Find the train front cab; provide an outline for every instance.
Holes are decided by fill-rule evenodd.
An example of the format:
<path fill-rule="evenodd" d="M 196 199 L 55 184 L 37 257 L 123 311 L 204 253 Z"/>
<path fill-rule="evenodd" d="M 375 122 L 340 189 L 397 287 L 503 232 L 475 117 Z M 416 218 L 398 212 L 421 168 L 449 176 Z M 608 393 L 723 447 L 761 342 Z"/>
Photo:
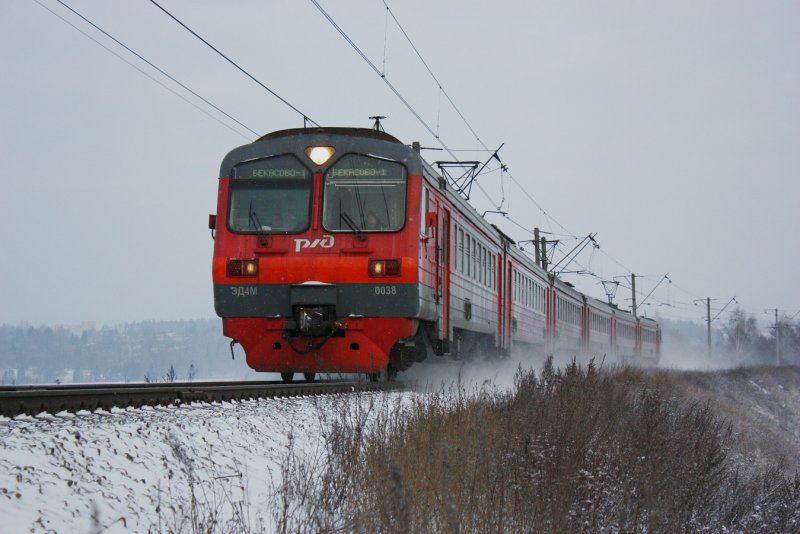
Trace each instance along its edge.
<path fill-rule="evenodd" d="M 304 135 L 274 135 L 232 151 L 224 160 L 220 174 L 213 270 L 216 312 L 223 320 L 223 333 L 243 346 L 249 366 L 258 371 L 289 373 L 380 373 L 388 368 L 392 354 L 401 364 L 417 357 L 415 340 L 420 306 L 420 288 L 418 272 L 419 230 L 421 226 L 419 167 L 409 149 L 387 135 L 377 131 L 362 137 L 324 133 Z M 310 158 L 314 147 L 332 148 L 329 159 L 317 163 Z M 379 220 L 371 227 L 373 217 Z"/>

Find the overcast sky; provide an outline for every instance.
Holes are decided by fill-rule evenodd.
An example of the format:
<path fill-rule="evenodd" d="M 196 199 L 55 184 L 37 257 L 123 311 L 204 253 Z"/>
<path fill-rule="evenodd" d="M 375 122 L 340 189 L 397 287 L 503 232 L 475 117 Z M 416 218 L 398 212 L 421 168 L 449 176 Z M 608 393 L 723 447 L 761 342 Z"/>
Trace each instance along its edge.
<path fill-rule="evenodd" d="M 705 311 L 692 300 L 711 296 L 716 310 L 734 296 L 744 309 L 766 322 L 765 308 L 777 308 L 792 315 L 800 309 L 800 238 L 800 1 L 525 1 L 513 2 L 405 0 L 387 2 L 446 92 L 486 146 L 497 148 L 512 176 L 482 175 L 472 197 L 477 210 L 506 210 L 510 216 L 486 215 L 518 241 L 534 226 L 553 232 L 566 252 L 577 242 L 570 238 L 596 232 L 601 249 L 578 257 L 579 265 L 597 276 L 565 276 L 588 294 L 604 298 L 599 279 L 639 274 L 640 301 L 669 272 L 642 311 L 652 316 L 701 320 Z M 0 235 L 0 323 L 68 324 L 91 320 L 103 324 L 154 319 L 188 319 L 214 316 L 210 264 L 213 245 L 206 218 L 215 208 L 219 163 L 229 150 L 256 137 L 179 87 L 52 0 L 38 1 L 144 72 L 137 70 L 31 0 L 10 0 L 0 5 L 0 160 L 3 170 L 0 204 L 4 227 Z M 162 5 L 318 124 L 334 126 L 370 126 L 369 115 L 386 114 L 385 129 L 405 142 L 440 147 L 428 127 L 451 149 L 477 149 L 480 145 L 417 57 L 380 1 L 319 2 L 427 123 L 422 125 L 311 3 L 297 0 L 224 2 L 163 0 Z M 69 0 L 67 4 L 258 134 L 302 125 L 302 117 L 240 73 L 149 2 Z M 428 160 L 452 159 L 444 152 L 427 151 Z M 616 300 L 627 308 L 629 292 L 621 287 Z M 488 154 L 463 152 L 463 159 L 485 159 Z"/>

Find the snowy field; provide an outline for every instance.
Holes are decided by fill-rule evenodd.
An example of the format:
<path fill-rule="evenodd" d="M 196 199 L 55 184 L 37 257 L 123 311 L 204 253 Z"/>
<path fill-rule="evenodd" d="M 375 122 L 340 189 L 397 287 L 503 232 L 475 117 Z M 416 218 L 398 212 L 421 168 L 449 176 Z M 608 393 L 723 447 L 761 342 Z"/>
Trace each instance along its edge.
<path fill-rule="evenodd" d="M 325 421 L 355 397 L 333 396 L 142 408 L 88 413 L 27 416 L 0 419 L 0 513 L 4 523 L 1 532 L 135 532 L 192 531 L 192 510 L 230 523 L 229 530 L 273 531 L 270 503 L 273 490 L 281 482 L 281 466 L 291 439 L 295 454 L 314 456 L 324 448 Z M 457 364 L 423 364 L 400 377 L 424 389 L 444 390 L 456 380 L 478 388 L 487 378 L 503 387 L 509 387 L 520 362 L 508 360 L 500 364 L 461 366 Z M 406 394 L 396 393 L 382 399 L 390 405 Z M 195 520 L 207 524 L 207 518 Z"/>
<path fill-rule="evenodd" d="M 320 460 L 331 421 L 347 407 L 360 400 L 396 407 L 413 397 L 410 392 L 298 398 L 132 409 L 0 419 L 0 532 L 192 532 L 214 524 L 220 531 L 274 532 L 273 509 L 280 496 L 274 494 L 282 479 L 282 468 L 290 447 L 296 457 Z M 800 369 L 758 369 L 718 373 L 678 373 L 691 396 L 700 400 L 713 398 L 724 417 L 731 419 L 742 451 L 733 451 L 742 464 L 756 464 L 782 456 L 787 457 L 789 472 L 800 465 Z M 539 364 L 510 360 L 466 367 L 422 364 L 400 378 L 417 382 L 418 390 L 446 391 L 456 381 L 469 390 L 482 387 L 510 388 L 516 368 Z"/>
<path fill-rule="evenodd" d="M 0 514 L 3 532 L 136 532 L 191 531 L 192 510 L 202 514 L 195 520 L 208 523 L 208 518 L 235 518 L 237 531 L 244 525 L 256 531 L 272 531 L 272 519 L 268 511 L 272 485 L 279 480 L 281 460 L 286 454 L 291 435 L 297 453 L 313 453 L 320 444 L 324 414 L 343 401 L 341 396 L 268 400 L 231 403 L 133 409 L 77 414 L 44 415 L 0 420 Z"/>

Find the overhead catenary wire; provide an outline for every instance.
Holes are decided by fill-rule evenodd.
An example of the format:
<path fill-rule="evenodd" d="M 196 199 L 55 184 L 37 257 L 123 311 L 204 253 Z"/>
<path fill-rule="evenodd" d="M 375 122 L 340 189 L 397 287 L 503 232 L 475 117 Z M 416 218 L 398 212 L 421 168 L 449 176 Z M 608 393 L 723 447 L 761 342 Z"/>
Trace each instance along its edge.
<path fill-rule="evenodd" d="M 480 138 L 474 129 L 444 88 L 427 63 L 393 12 L 388 5 L 385 0 L 382 0 L 382 2 L 402 33 L 438 87 L 440 94 L 443 94 L 478 142 L 488 151 L 490 151 Z"/>
<path fill-rule="evenodd" d="M 258 133 L 226 113 L 221 109 L 192 90 L 140 55 L 120 41 L 115 38 L 77 12 L 61 0 L 55 0 L 94 27 L 99 31 L 114 41 L 120 46 L 146 63 L 176 84 L 180 86 L 185 90 L 189 92 L 197 98 L 227 117 L 229 119 L 235 122 L 255 135 L 258 135 Z M 60 18 L 66 23 L 70 24 L 73 28 L 80 32 L 108 51 L 124 61 L 152 80 L 159 84 L 195 107 L 202 112 L 238 134 L 238 136 L 243 134 L 208 112 L 175 91 L 171 88 L 151 76 L 141 69 L 132 64 L 132 63 L 104 45 L 62 17 L 45 6 L 38 0 L 33 0 L 38 4 Z M 552 219 L 555 223 L 565 231 L 569 232 L 566 228 L 548 214 L 536 201 L 520 183 L 511 174 L 510 177 L 530 201 L 531 200 L 548 219 Z M 440 87 L 441 94 L 447 97 L 448 100 L 458 112 L 464 122 L 479 141 L 480 139 L 468 123 L 461 112 L 457 109 L 449 96 L 435 77 L 431 71 L 431 75 Z M 601 249 L 601 253 L 616 263 L 626 271 L 631 272 L 629 268 L 623 265 L 605 251 Z M 512 220 L 510 217 L 505 217 L 510 221 L 524 231 L 530 234 L 530 230 L 524 225 Z M 387 5 L 387 11 L 397 23 L 407 38 L 406 32 L 402 28 L 396 18 Z M 412 42 L 412 46 L 419 56 L 421 61 L 427 65 Z M 303 115 L 304 119 L 308 119 L 307 116 L 289 104 L 294 110 Z M 681 290 L 690 296 L 692 294 L 676 285 L 676 288 Z M 229 59 L 212 46 L 211 48 L 221 54 L 225 59 Z M 156 2 L 151 0 L 151 2 L 163 10 Z M 498 168 L 488 172 L 497 172 Z M 487 147 L 486 152 L 492 152 Z M 575 236 L 570 231 L 569 235 Z M 206 42 L 198 36 L 197 37 Z M 383 70 L 385 71 L 385 64 Z M 657 301 L 659 299 L 652 299 Z"/>
<path fill-rule="evenodd" d="M 174 15 L 159 4 L 154 0 L 150 0 L 150 2 L 198 39 L 210 48 L 249 78 L 297 113 L 303 117 L 304 123 L 310 123 L 316 126 L 320 126 L 317 122 L 313 121 L 309 116 L 293 105 L 289 101 L 282 97 L 234 61 L 189 27 Z"/>
<path fill-rule="evenodd" d="M 175 78 L 112 35 L 64 2 L 63 0 L 55 0 L 60 4 L 113 41 L 163 75 L 208 105 L 213 108 L 258 137 L 260 134 L 223 110 Z"/>
<path fill-rule="evenodd" d="M 137 71 L 209 117 L 243 138 L 250 140 L 250 138 L 201 107 L 162 82 L 90 35 L 65 18 L 48 7 L 38 0 L 32 0 L 37 4 L 104 49 Z M 258 134 L 195 92 L 160 69 L 133 51 L 96 25 L 84 17 L 60 0 L 56 0 L 65 7 L 119 44 L 182 87 L 209 105 L 256 135 Z"/>
<path fill-rule="evenodd" d="M 385 59 L 386 55 L 386 34 L 384 41 L 384 60 L 383 69 L 379 69 L 322 7 L 317 0 L 310 0 L 314 5 L 337 31 L 370 67 L 384 82 L 396 96 L 448 153 L 456 160 L 454 153 L 440 137 L 438 130 L 438 118 L 436 131 L 429 125 L 391 82 L 386 75 Z M 438 79 L 385 0 L 382 1 L 386 9 L 432 78 L 436 83 L 441 95 L 445 97 L 481 146 L 487 151 L 491 151 L 484 143 Z M 191 33 L 245 74 L 304 117 L 304 120 L 312 121 L 303 113 L 255 78 L 191 29 L 162 7 L 154 0 L 149 0 Z M 505 172 L 524 195 L 530 201 L 537 207 L 547 220 L 552 222 L 576 240 L 577 236 L 546 211 L 506 167 Z M 601 253 L 629 273 L 634 272 L 601 248 Z M 491 203 L 496 204 L 480 183 L 477 183 L 478 188 Z M 528 233 L 532 232 L 523 225 L 509 217 L 505 217 L 511 222 Z M 595 277 L 594 273 L 588 273 Z"/>
<path fill-rule="evenodd" d="M 363 51 L 337 23 L 319 3 L 317 0 L 309 0 L 341 36 L 387 86 L 418 121 L 443 148 L 453 159 L 458 159 L 455 155 L 434 129 L 427 123 L 411 104 L 399 91 L 391 82 L 387 76 L 371 61 Z M 480 184 L 476 184 L 480 190 L 492 204 L 497 204 Z"/>
<path fill-rule="evenodd" d="M 318 10 L 367 64 L 387 85 L 430 134 L 453 158 L 457 159 L 455 155 L 439 136 L 437 127 L 436 131 L 429 125 L 400 93 L 389 80 L 385 72 L 378 68 L 366 55 L 361 49 L 324 9 L 317 0 L 310 0 Z M 436 84 L 441 93 L 445 96 L 480 145 L 487 151 L 492 152 L 483 141 L 447 92 L 426 61 L 385 0 L 381 0 L 385 7 Z M 506 167 L 505 172 L 530 201 L 542 212 L 544 216 L 573 237 L 578 237 L 548 213 L 516 179 Z M 475 183 L 482 193 L 493 205 L 497 204 L 479 182 Z M 531 232 L 526 227 L 525 232 Z"/>
<path fill-rule="evenodd" d="M 381 0 L 387 11 L 391 16 L 415 53 L 429 74 L 436 84 L 441 94 L 443 94 L 469 130 L 485 151 L 491 151 L 483 141 L 450 96 L 434 73 L 425 59 L 385 0 Z M 506 168 L 505 172 L 509 177 L 520 189 L 523 193 L 542 213 L 547 218 L 555 223 L 563 230 L 576 239 L 577 235 L 571 232 L 554 218 L 548 214 L 546 210 L 540 205 Z"/>
<path fill-rule="evenodd" d="M 441 145 L 451 156 L 455 158 L 448 147 L 438 137 L 433 130 L 402 95 L 381 71 L 366 55 L 341 27 L 332 18 L 316 0 L 310 0 L 321 13 L 335 29 L 370 67 L 386 84 L 398 98 L 426 129 Z M 154 2 L 154 0 L 149 1 Z"/>

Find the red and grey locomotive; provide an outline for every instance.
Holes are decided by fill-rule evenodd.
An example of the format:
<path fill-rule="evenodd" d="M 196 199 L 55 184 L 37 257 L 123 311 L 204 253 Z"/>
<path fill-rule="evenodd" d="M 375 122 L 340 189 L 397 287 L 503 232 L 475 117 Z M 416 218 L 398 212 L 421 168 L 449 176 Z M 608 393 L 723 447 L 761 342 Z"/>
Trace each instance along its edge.
<path fill-rule="evenodd" d="M 286 381 L 298 372 L 310 379 L 317 373 L 366 373 L 375 379 L 383 373 L 390 376 L 432 355 L 461 356 L 472 353 L 507 353 L 516 346 L 546 354 L 613 355 L 624 361 L 656 361 L 659 355 L 660 335 L 658 325 L 583 295 L 534 263 L 513 241 L 481 217 L 419 154 L 418 145 L 408 146 L 380 130 L 346 128 L 309 128 L 277 131 L 231 151 L 221 164 L 217 211 L 209 220 L 215 235 L 213 270 L 215 310 L 223 320 L 223 333 L 243 346 L 249 366 L 258 371 L 279 372 Z"/>

